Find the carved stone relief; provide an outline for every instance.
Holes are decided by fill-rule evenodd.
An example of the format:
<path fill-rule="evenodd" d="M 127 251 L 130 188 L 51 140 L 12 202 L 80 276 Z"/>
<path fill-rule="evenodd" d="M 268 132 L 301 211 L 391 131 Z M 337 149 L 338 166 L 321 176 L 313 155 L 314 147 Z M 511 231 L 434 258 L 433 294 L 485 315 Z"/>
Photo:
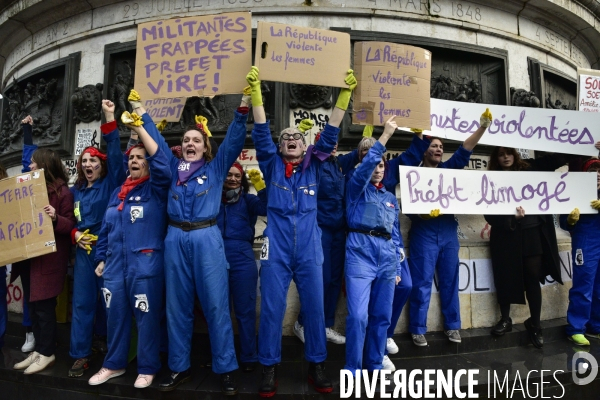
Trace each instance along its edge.
<path fill-rule="evenodd" d="M 95 85 L 87 85 L 83 87 L 74 89 L 76 90 L 71 97 L 71 103 L 73 107 L 74 115 L 74 119 L 76 123 L 84 122 L 88 123 L 101 120 L 102 92 L 103 85 L 99 83 Z"/>
<path fill-rule="evenodd" d="M 511 86 L 510 90 L 511 96 L 511 106 L 523 107 L 538 108 L 542 105 L 541 104 L 540 100 L 533 91 L 529 91 L 522 89 L 517 89 Z"/>
<path fill-rule="evenodd" d="M 309 110 L 322 107 L 325 108 L 331 108 L 332 103 L 331 99 L 332 91 L 332 87 L 318 86 L 312 85 L 290 84 L 290 100 L 289 102 L 290 108 L 298 108 L 309 109 Z"/>

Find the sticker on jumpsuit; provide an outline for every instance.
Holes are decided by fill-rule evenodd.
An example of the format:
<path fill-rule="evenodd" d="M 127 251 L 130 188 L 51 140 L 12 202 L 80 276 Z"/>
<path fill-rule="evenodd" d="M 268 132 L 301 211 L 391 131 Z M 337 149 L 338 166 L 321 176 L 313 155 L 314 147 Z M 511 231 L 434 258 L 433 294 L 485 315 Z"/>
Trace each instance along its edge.
<path fill-rule="evenodd" d="M 106 288 L 101 288 L 102 291 L 106 306 L 106 308 L 110 308 L 111 299 L 112 297 L 112 293 Z"/>
<path fill-rule="evenodd" d="M 143 218 L 143 206 L 132 206 L 130 210 L 131 222 L 133 223 L 135 222 L 137 218 Z"/>
<path fill-rule="evenodd" d="M 269 241 L 268 237 L 265 237 L 264 240 L 262 247 L 260 256 L 260 260 L 268 260 L 269 250 Z"/>
<path fill-rule="evenodd" d="M 80 209 L 80 202 L 78 201 L 74 203 L 74 215 L 79 223 L 80 221 L 81 223 L 81 217 L 79 207 Z"/>
<path fill-rule="evenodd" d="M 584 264 L 582 249 L 577 249 L 576 251 L 575 264 L 580 266 Z"/>
<path fill-rule="evenodd" d="M 134 295 L 136 299 L 135 304 L 135 308 L 137 308 L 141 311 L 144 312 L 148 312 L 149 310 L 148 302 L 146 294 L 137 294 L 139 295 Z"/>

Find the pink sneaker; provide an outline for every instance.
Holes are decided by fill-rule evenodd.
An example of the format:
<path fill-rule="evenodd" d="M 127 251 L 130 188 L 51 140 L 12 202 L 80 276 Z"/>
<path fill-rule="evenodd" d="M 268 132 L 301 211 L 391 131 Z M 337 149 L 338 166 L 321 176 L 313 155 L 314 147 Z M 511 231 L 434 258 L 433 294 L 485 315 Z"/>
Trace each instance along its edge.
<path fill-rule="evenodd" d="M 136 388 L 144 388 L 148 387 L 152 384 L 154 376 L 155 375 L 139 374 L 134 384 L 135 389 Z"/>
<path fill-rule="evenodd" d="M 110 379 L 120 376 L 124 374 L 126 370 L 125 369 L 115 370 L 111 370 L 104 367 L 94 375 L 88 381 L 89 385 L 99 385 L 106 382 Z"/>

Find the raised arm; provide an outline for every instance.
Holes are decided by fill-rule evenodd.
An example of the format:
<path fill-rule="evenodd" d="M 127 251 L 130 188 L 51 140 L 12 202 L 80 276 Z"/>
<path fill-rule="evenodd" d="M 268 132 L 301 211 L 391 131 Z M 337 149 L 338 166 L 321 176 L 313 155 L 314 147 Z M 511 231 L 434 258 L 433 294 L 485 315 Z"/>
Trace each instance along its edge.
<path fill-rule="evenodd" d="M 253 111 L 253 115 L 255 124 L 261 124 L 267 122 L 263 104 L 261 88 L 261 82 L 259 78 L 259 72 L 258 67 L 252 66 L 250 72 L 247 74 L 246 79 L 249 85 L 250 89 L 250 95 L 251 103 Z M 244 88 L 244 96 L 242 100 L 246 104 L 248 100 L 248 88 Z M 249 106 L 248 104 L 245 106 Z"/>
<path fill-rule="evenodd" d="M 375 168 L 380 162 L 385 151 L 385 147 L 378 140 L 370 149 L 352 175 L 346 186 L 346 198 L 348 204 L 354 202 L 360 198 L 361 194 L 369 183 L 373 172 Z"/>
<path fill-rule="evenodd" d="M 31 163 L 31 159 L 32 155 L 37 149 L 37 145 L 33 145 L 33 139 L 32 128 L 33 120 L 29 114 L 26 118 L 21 121 L 24 135 L 24 144 L 22 156 L 22 168 L 21 172 L 30 172 L 29 166 Z"/>
<path fill-rule="evenodd" d="M 463 147 L 468 151 L 472 151 L 479 141 L 491 123 L 493 119 L 492 115 L 488 107 L 485 111 L 480 118 L 480 127 L 469 137 L 463 142 Z"/>
<path fill-rule="evenodd" d="M 353 74 L 353 70 L 348 70 L 345 82 L 349 87 L 341 89 L 340 93 L 337 100 L 336 105 L 333 110 L 329 120 L 328 124 L 335 127 L 339 127 L 347 110 L 352 93 L 357 84 L 356 79 Z"/>
<path fill-rule="evenodd" d="M 118 128 L 114 116 L 115 107 L 114 103 L 109 100 L 102 100 L 102 108 L 106 121 L 106 123 L 101 126 L 102 137 L 105 141 L 107 145 L 107 162 L 108 172 L 107 176 L 111 183 L 111 191 L 125 181 L 126 177 L 125 168 L 123 164 L 123 156 L 120 149 L 120 137 Z"/>

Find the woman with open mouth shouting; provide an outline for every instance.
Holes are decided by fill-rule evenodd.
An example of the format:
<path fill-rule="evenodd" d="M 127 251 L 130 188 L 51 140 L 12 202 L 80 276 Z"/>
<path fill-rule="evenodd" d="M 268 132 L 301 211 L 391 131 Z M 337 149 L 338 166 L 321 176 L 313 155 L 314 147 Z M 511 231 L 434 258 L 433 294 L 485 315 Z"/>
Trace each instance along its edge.
<path fill-rule="evenodd" d="M 190 354 L 194 319 L 193 310 L 195 295 L 199 298 L 207 321 L 212 353 L 212 370 L 221 376 L 221 390 L 226 395 L 235 395 L 238 387 L 231 372 L 238 368 L 233 340 L 233 333 L 229 307 L 228 265 L 225 255 L 223 241 L 216 219 L 221 205 L 223 184 L 232 164 L 240 154 L 245 141 L 248 104 L 242 101 L 235 113 L 224 140 L 213 159 L 208 133 L 207 121 L 203 120 L 187 129 L 182 139 L 182 160 L 174 156 L 164 138 L 153 129 L 148 132 L 168 156 L 173 177 L 168 198 L 167 212 L 169 225 L 165 242 L 164 260 L 169 347 L 168 366 L 172 372 L 159 385 L 159 390 L 170 391 L 190 378 Z M 128 98 L 136 115 L 140 116 L 145 125 L 153 124 L 152 120 L 143 107 L 138 93 L 133 89 Z"/>
<path fill-rule="evenodd" d="M 92 145 L 84 149 L 77 162 L 77 180 L 71 190 L 74 197 L 76 225 L 71 234 L 72 242 L 77 245 L 74 271 L 72 320 L 70 346 L 70 356 L 76 360 L 68 373 L 69 377 L 80 377 L 88 369 L 92 350 L 93 334 L 106 337 L 106 312 L 103 304 L 98 304 L 100 291 L 104 284 L 102 278 L 95 275 L 96 238 L 99 233 L 110 195 L 125 179 L 125 172 L 123 166 L 123 156 L 120 149 L 119 133 L 114 116 L 115 105 L 109 100 L 102 100 L 102 107 L 106 122 L 101 126 L 102 136 L 107 145 L 107 154 Z"/>

